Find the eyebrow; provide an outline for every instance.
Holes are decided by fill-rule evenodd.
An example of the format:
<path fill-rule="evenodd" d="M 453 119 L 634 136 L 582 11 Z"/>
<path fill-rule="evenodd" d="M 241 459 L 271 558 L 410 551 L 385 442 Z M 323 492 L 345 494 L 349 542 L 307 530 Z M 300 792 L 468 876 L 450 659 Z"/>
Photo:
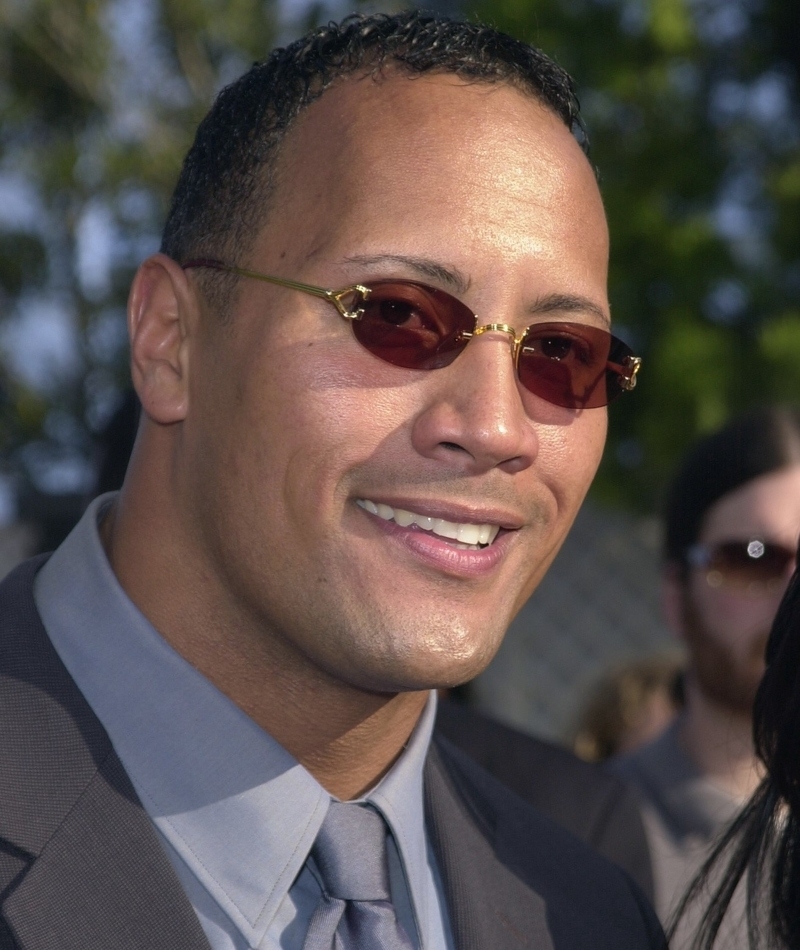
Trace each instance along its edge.
<path fill-rule="evenodd" d="M 469 289 L 470 281 L 458 268 L 446 266 L 429 259 L 403 255 L 384 254 L 382 255 L 361 255 L 349 256 L 343 259 L 347 263 L 353 263 L 368 266 L 379 264 L 398 264 L 406 267 L 422 276 L 428 277 L 441 283 L 458 293 L 463 294 Z"/>
<path fill-rule="evenodd" d="M 544 314 L 556 312 L 573 313 L 587 313 L 597 317 L 606 326 L 610 326 L 610 319 L 606 311 L 599 305 L 589 298 L 581 295 L 554 293 L 537 298 L 529 309 L 532 314 Z"/>

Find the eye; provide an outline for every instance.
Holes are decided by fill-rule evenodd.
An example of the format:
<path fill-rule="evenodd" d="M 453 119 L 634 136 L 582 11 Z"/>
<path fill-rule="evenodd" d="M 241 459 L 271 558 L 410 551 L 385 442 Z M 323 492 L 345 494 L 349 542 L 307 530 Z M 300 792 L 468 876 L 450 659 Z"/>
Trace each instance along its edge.
<path fill-rule="evenodd" d="M 587 339 L 580 335 L 549 328 L 542 331 L 540 335 L 536 335 L 537 331 L 533 330 L 527 337 L 523 351 L 554 362 L 578 362 L 585 365 L 595 365 L 600 357 Z"/>
<path fill-rule="evenodd" d="M 383 322 L 393 326 L 409 329 L 420 329 L 428 325 L 429 319 L 423 309 L 415 302 L 394 298 L 378 299 L 371 303 L 375 318 L 379 319 Z"/>
<path fill-rule="evenodd" d="M 556 336 L 543 338 L 539 342 L 540 348 L 543 355 L 550 359 L 562 361 L 567 358 L 570 354 L 573 348 L 572 341 L 564 337 L 557 337 Z"/>
<path fill-rule="evenodd" d="M 446 330 L 434 297 L 434 292 L 428 292 L 424 286 L 411 283 L 388 282 L 372 286 L 370 295 L 365 304 L 366 312 L 370 318 L 389 326 L 412 332 L 432 333 L 440 337 Z"/>

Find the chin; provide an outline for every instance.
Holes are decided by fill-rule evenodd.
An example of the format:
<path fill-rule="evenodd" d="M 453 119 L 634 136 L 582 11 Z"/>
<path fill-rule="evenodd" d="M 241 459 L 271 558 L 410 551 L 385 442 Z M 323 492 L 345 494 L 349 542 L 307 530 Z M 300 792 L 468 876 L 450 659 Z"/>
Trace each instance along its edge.
<path fill-rule="evenodd" d="M 479 649 L 466 655 L 450 652 L 436 651 L 421 653 L 413 658 L 406 656 L 399 661 L 382 665 L 380 670 L 375 670 L 375 680 L 381 680 L 383 684 L 382 692 L 406 692 L 437 689 L 447 689 L 462 685 L 472 680 L 486 668 L 496 652 L 496 647 L 489 650 Z"/>
<path fill-rule="evenodd" d="M 355 688 L 377 693 L 395 693 L 454 687 L 470 681 L 487 667 L 502 642 L 505 629 L 497 622 L 476 627 L 454 612 L 436 614 L 430 610 L 422 616 L 410 617 L 407 613 L 402 616 L 373 613 L 371 617 L 338 629 L 329 627 L 326 636 L 318 636 L 311 650 L 307 652 L 328 675 Z"/>

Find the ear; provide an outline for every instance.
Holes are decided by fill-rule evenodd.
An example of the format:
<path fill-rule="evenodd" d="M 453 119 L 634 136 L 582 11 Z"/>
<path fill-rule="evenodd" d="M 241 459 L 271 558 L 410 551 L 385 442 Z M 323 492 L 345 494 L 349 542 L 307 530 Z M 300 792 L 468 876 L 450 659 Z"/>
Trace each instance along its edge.
<path fill-rule="evenodd" d="M 198 315 L 198 301 L 184 271 L 173 259 L 159 253 L 147 259 L 139 268 L 133 282 L 128 303 L 128 323 L 131 351 L 131 368 L 133 383 L 147 416 L 159 423 L 166 424 L 182 421 L 187 414 L 189 393 L 188 382 L 190 343 Z"/>
<path fill-rule="evenodd" d="M 674 636 L 681 640 L 685 640 L 685 616 L 687 592 L 685 579 L 679 565 L 674 563 L 668 563 L 663 570 L 661 588 L 661 601 L 662 611 L 668 627 Z"/>

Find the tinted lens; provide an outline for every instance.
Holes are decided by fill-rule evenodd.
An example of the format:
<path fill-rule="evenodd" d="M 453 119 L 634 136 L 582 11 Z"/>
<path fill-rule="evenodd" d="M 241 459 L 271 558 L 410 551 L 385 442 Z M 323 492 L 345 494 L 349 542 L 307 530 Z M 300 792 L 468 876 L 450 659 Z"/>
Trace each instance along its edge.
<path fill-rule="evenodd" d="M 432 370 L 449 365 L 465 348 L 476 323 L 475 316 L 469 308 L 449 293 L 414 281 L 388 280 L 368 283 L 369 295 L 352 301 L 348 306 L 362 311 L 361 317 L 352 322 L 353 332 L 359 342 L 377 357 L 399 367 Z M 523 386 L 552 404 L 577 409 L 604 406 L 622 392 L 624 361 L 633 354 L 626 345 L 602 329 L 581 324 L 555 322 L 533 325 L 525 331 L 518 361 L 518 375 Z"/>
<path fill-rule="evenodd" d="M 789 565 L 794 562 L 796 553 L 779 545 L 757 540 L 723 542 L 710 548 L 705 562 L 707 583 L 713 587 L 728 587 L 756 593 L 776 589 L 784 582 Z"/>
<path fill-rule="evenodd" d="M 606 405 L 622 392 L 624 362 L 633 353 L 626 345 L 606 331 L 589 325 L 557 322 L 533 325 L 526 330 L 519 353 L 518 370 L 520 381 L 528 390 L 555 405 L 575 409 L 594 408 Z"/>
<path fill-rule="evenodd" d="M 436 369 L 450 364 L 464 348 L 468 340 L 463 334 L 472 332 L 476 318 L 465 305 L 446 292 L 411 281 L 377 281 L 367 284 L 370 294 L 354 304 L 363 311 L 360 318 L 352 322 L 353 331 L 358 341 L 373 354 L 394 365 L 415 369 Z"/>

